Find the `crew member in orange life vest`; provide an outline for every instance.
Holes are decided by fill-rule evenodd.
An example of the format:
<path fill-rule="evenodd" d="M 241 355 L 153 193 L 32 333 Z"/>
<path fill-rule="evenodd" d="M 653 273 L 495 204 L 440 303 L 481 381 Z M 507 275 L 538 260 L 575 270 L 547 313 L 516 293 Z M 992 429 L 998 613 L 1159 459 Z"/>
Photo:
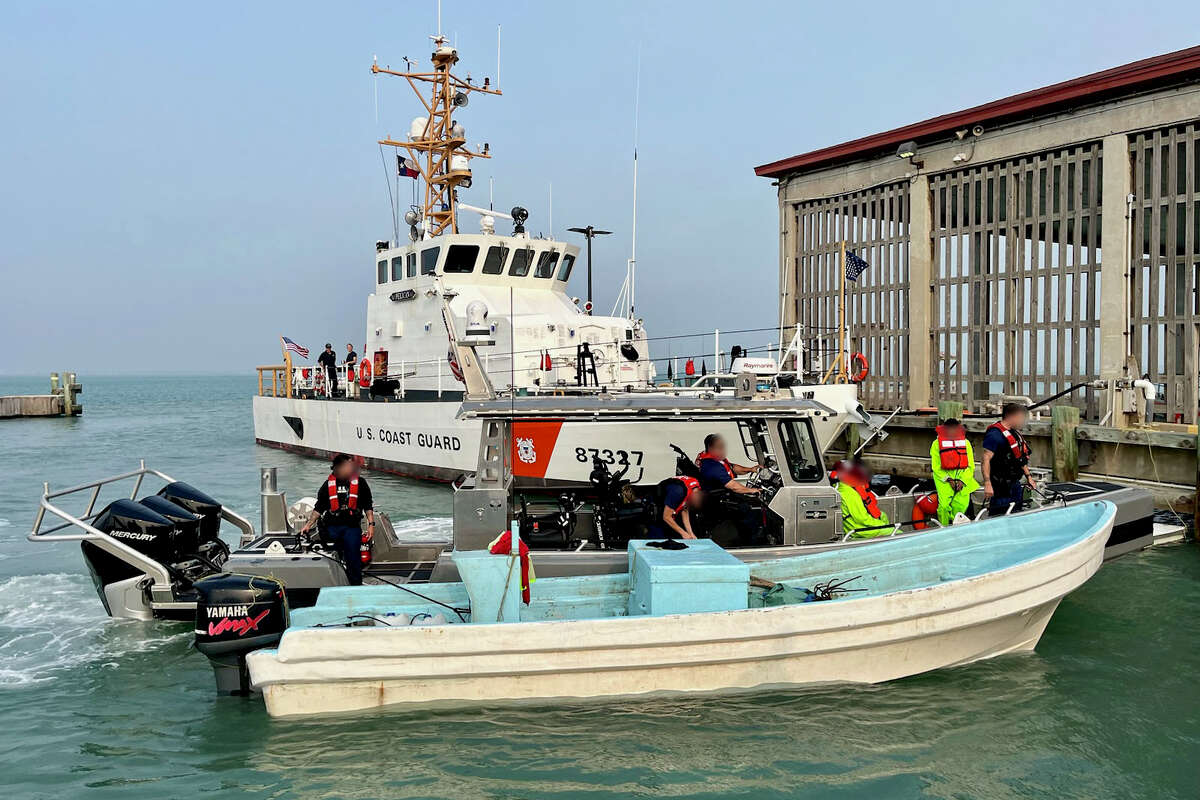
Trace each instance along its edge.
<path fill-rule="evenodd" d="M 1028 411 L 1024 405 L 1017 403 L 1007 403 L 1003 406 L 1001 420 L 988 428 L 983 441 L 982 471 L 985 497 L 989 502 L 989 515 L 1004 514 L 1011 508 L 1012 512 L 1020 511 L 1024 503 L 1024 488 L 1022 484 L 1022 476 L 1033 490 L 1036 486 L 1028 466 L 1030 451 L 1019 430 L 1028 419 Z"/>
<path fill-rule="evenodd" d="M 654 537 L 693 539 L 697 538 L 691 527 L 690 510 L 699 507 L 702 497 L 699 481 L 689 476 L 678 476 L 666 479 L 659 484 L 659 490 L 662 501 L 660 516 L 650 527 L 649 536 Z"/>
<path fill-rule="evenodd" d="M 747 487 L 735 478 L 739 476 L 754 472 L 759 468 L 734 464 L 726 458 L 727 450 L 725 440 L 719 434 L 708 434 L 704 440 L 705 450 L 697 456 L 696 463 L 700 470 L 701 487 L 706 491 L 712 491 L 723 488 L 737 494 L 758 494 L 760 489 Z"/>
<path fill-rule="evenodd" d="M 360 550 L 363 541 L 370 541 L 374 533 L 373 501 L 371 491 L 365 479 L 359 475 L 358 468 L 352 457 L 343 453 L 332 458 L 331 473 L 316 492 L 316 501 L 313 511 L 301 532 L 306 534 L 323 516 L 327 534 L 342 557 L 350 584 L 359 586 L 362 582 L 362 563 Z M 364 514 L 367 520 L 367 531 L 364 538 L 361 527 Z"/>

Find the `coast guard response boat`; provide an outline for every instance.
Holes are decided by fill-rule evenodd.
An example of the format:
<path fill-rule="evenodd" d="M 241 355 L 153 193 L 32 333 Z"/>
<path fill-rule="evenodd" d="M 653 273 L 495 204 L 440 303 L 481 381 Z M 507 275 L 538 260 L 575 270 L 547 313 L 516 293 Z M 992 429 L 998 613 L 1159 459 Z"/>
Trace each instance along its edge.
<path fill-rule="evenodd" d="M 463 398 L 462 371 L 449 350 L 444 312 L 464 325 L 468 306 L 482 303 L 493 344 L 482 351 L 483 366 L 500 395 L 609 395 L 632 392 L 686 392 L 669 384 L 658 387 L 645 326 L 633 313 L 633 258 L 618 305 L 629 310 L 627 316 L 598 316 L 566 293 L 579 248 L 553 239 L 532 237 L 525 227 L 529 212 L 518 206 L 507 214 L 461 203 L 458 195 L 471 187 L 473 159 L 490 157 L 488 144 L 470 150 L 464 127 L 452 117 L 474 94 L 499 95 L 499 88 L 451 73 L 460 56 L 444 37 L 436 36 L 431 70 L 398 72 L 373 65 L 373 73 L 406 78 L 427 112 L 412 121 L 406 140 L 383 139 L 381 144 L 396 148 L 399 173 L 418 179 L 422 202 L 406 212 L 409 242 L 378 241 L 373 266 L 376 290 L 368 297 L 364 362 L 340 369 L 339 392 L 332 392 L 320 367 L 294 367 L 285 348 L 285 365 L 274 369 L 273 383 L 253 399 L 255 438 L 261 444 L 323 458 L 342 451 L 357 456 L 366 467 L 418 478 L 451 481 L 475 468 L 480 421 L 455 418 Z M 637 484 L 653 483 L 674 474 L 676 459 L 672 442 L 699 452 L 705 435 L 717 432 L 733 443 L 740 440 L 736 426 L 696 426 L 691 434 L 668 441 L 618 423 L 547 423 L 525 425 L 517 435 L 518 479 L 525 485 L 586 484 L 597 456 L 616 469 L 628 467 L 628 479 Z M 848 422 L 865 422 L 852 383 L 781 388 L 785 382 L 772 377 L 763 395 L 813 398 L 832 411 L 815 424 L 823 446 Z M 694 391 L 721 393 L 716 383 Z M 478 232 L 467 232 L 468 220 L 478 223 Z M 511 225 L 510 233 L 497 232 L 497 224 Z"/>

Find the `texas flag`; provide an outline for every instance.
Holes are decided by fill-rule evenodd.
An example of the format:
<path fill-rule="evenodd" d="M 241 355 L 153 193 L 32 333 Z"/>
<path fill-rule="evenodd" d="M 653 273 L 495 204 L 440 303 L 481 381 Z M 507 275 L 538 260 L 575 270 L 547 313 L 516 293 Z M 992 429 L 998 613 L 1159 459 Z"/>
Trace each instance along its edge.
<path fill-rule="evenodd" d="M 421 173 L 414 159 L 404 157 L 397 155 L 397 163 L 398 175 L 402 177 L 417 178 Z"/>

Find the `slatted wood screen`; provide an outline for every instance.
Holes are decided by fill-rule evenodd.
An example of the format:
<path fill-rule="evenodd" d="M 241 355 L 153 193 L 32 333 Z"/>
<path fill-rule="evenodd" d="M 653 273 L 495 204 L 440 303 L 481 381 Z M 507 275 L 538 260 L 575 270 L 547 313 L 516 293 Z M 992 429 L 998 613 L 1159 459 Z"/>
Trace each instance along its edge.
<path fill-rule="evenodd" d="M 1192 423 L 1197 419 L 1197 364 L 1200 251 L 1200 123 L 1145 132 L 1130 137 L 1133 203 L 1132 226 L 1132 353 L 1163 392 L 1155 408 L 1155 416 L 1166 421 Z"/>
<path fill-rule="evenodd" d="M 994 394 L 1013 394 L 1041 398 L 1098 376 L 1099 349 L 1101 146 L 1094 142 L 1006 161 L 972 167 L 931 176 L 933 273 L 930 360 L 936 398 L 959 400 L 969 406 Z M 1090 389 L 1076 392 L 1061 401 L 1076 403 L 1092 419 L 1099 411 Z"/>
<path fill-rule="evenodd" d="M 870 375 L 860 388 L 860 400 L 870 409 L 890 409 L 905 403 L 908 350 L 908 252 L 909 198 L 907 183 L 884 186 L 832 198 L 803 202 L 795 206 L 797 241 L 795 284 L 790 295 L 795 299 L 795 318 L 803 325 L 812 370 L 820 371 L 832 364 L 837 355 L 840 241 L 847 240 L 847 247 L 871 265 L 856 281 L 847 283 L 847 315 L 852 334 L 851 351 L 861 351 L 870 361 Z"/>

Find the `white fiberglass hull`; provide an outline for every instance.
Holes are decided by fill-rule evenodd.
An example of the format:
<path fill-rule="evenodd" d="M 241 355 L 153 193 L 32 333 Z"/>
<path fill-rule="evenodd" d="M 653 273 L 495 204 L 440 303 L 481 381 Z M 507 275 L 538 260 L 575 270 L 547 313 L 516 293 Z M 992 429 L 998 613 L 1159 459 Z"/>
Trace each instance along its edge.
<path fill-rule="evenodd" d="M 607 698 L 648 694 L 726 692 L 834 682 L 876 683 L 1035 647 L 1060 600 L 1091 577 L 1099 567 L 1112 519 L 1093 534 L 1047 556 L 977 576 L 906 591 L 842 601 L 684 615 L 482 625 L 452 625 L 400 628 L 310 628 L 288 631 L 277 651 L 259 651 L 248 656 L 249 671 L 272 716 L 337 713 L 381 707 Z"/>
<path fill-rule="evenodd" d="M 360 457 L 368 468 L 429 480 L 450 481 L 476 470 L 481 422 L 456 419 L 461 400 L 367 402 L 255 396 L 252 400 L 256 442 L 323 459 L 341 451 Z M 745 450 L 737 425 L 731 422 L 681 422 L 651 426 L 609 422 L 564 423 L 554 422 L 517 423 L 513 433 L 519 449 L 513 466 L 516 479 L 526 485 L 586 484 L 593 467 L 593 457 L 598 456 L 615 472 L 628 465 L 627 479 L 636 484 L 653 484 L 675 474 L 676 455 L 670 445 L 678 445 L 690 456 L 701 452 L 705 435 L 719 432 L 729 442 L 732 461 L 753 465 L 755 456 Z M 831 417 L 812 419 L 820 446 L 825 447 L 847 421 L 842 404 Z M 829 386 L 828 390 L 853 393 L 853 387 Z"/>

